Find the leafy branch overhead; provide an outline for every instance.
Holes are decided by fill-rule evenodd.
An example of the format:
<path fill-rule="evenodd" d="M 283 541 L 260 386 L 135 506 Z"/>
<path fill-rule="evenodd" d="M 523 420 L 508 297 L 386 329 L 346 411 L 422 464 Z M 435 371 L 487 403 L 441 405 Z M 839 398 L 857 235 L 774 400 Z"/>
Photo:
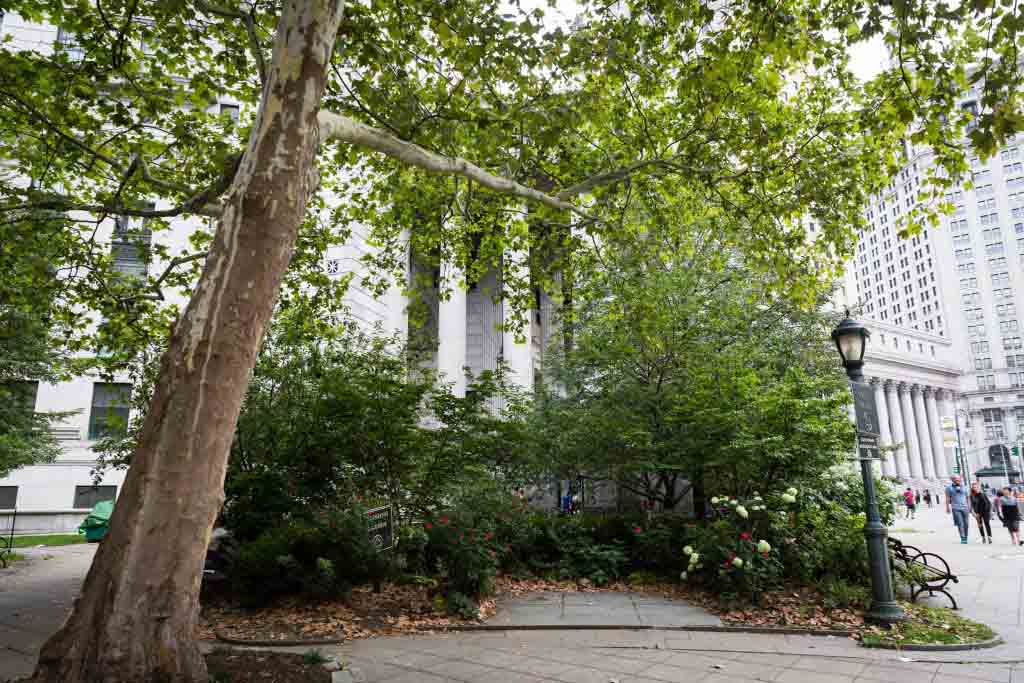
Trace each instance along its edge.
<path fill-rule="evenodd" d="M 808 299 L 851 251 L 866 197 L 883 190 L 903 162 L 904 141 L 934 149 L 941 172 L 922 188 L 923 211 L 909 216 L 906 231 L 934 218 L 944 187 L 969 179 L 962 134 L 984 155 L 1021 127 L 1017 63 L 1019 10 L 992 2 L 965 3 L 955 8 L 925 4 L 788 0 L 773 4 L 678 2 L 669 11 L 646 2 L 581 3 L 572 18 L 554 9 L 522 9 L 493 0 L 405 2 L 391 1 L 348 5 L 333 57 L 322 113 L 321 187 L 310 208 L 289 281 L 324 285 L 319 269 L 323 251 L 363 224 L 379 249 L 369 256 L 375 278 L 397 271 L 408 242 L 423 258 L 453 262 L 472 278 L 492 266 L 508 248 L 535 252 L 534 284 L 550 287 L 579 236 L 607 237 L 627 230 L 618 218 L 639 200 L 685 192 L 699 203 L 699 220 L 729 216 L 725 237 L 770 281 Z M 146 219 L 154 235 L 150 259 L 165 263 L 178 255 L 166 234 L 172 218 L 188 218 L 195 253 L 202 250 L 237 167 L 264 81 L 279 4 L 263 0 L 187 1 L 104 0 L 96 3 L 28 0 L 8 3 L 5 28 L 38 21 L 63 28 L 54 48 L 18 39 L 0 46 L 0 155 L 15 167 L 0 180 L 0 215 L 20 232 L 32 231 L 41 210 L 64 221 L 59 269 L 66 278 L 61 307 L 107 308 L 110 264 L 100 245 L 102 219 L 118 214 Z M 895 61 L 867 84 L 850 72 L 849 49 L 880 36 Z M 168 316 L 157 308 L 122 306 L 118 328 L 144 330 Z M 160 287 L 189 291 L 199 270 L 196 264 L 158 282 L 136 283 L 147 294 Z M 968 87 L 976 91 L 977 113 L 960 110 L 957 99 Z M 807 222 L 817 224 L 816 239 L 807 239 Z M 133 291 L 127 287 L 113 296 L 127 302 Z M 83 346 L 89 334 L 69 329 Z M 29 283 L 13 283 L 8 297 Z"/>

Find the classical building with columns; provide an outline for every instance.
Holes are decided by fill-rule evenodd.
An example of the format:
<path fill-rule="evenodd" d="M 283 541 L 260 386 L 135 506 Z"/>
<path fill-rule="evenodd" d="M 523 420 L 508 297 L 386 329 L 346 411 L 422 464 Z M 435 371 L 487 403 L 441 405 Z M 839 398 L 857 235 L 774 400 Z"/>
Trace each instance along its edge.
<path fill-rule="evenodd" d="M 1024 347 L 1020 322 L 1024 306 L 1024 136 L 1018 136 L 988 160 L 970 159 L 973 183 L 952 188 L 945 197 L 954 212 L 941 218 L 940 225 L 904 239 L 899 236 L 901 222 L 914 207 L 933 159 L 928 150 L 905 146 L 905 165 L 888 187 L 865 207 L 866 226 L 844 276 L 841 299 L 873 332 L 864 373 L 875 378 L 880 412 L 886 411 L 889 441 L 900 446 L 885 473 L 912 480 L 942 478 L 955 461 L 953 448 L 943 448 L 936 421 L 944 417 L 960 422 L 962 456 L 968 475 L 981 474 L 983 482 L 996 485 L 1015 480 L 1023 464 L 1012 454 L 1015 447 L 1024 446 Z M 979 95 L 974 88 L 963 96 L 962 107 L 974 110 Z"/>

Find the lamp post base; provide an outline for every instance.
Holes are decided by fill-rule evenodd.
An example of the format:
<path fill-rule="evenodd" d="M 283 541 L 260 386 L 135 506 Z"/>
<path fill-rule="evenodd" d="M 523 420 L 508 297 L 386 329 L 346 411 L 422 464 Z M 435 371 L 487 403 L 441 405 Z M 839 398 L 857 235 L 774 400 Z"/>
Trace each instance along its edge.
<path fill-rule="evenodd" d="M 907 615 L 900 605 L 894 601 L 886 601 L 884 602 L 873 602 L 868 610 L 864 613 L 864 618 L 867 623 L 888 627 L 896 623 L 899 623 L 907 620 Z"/>

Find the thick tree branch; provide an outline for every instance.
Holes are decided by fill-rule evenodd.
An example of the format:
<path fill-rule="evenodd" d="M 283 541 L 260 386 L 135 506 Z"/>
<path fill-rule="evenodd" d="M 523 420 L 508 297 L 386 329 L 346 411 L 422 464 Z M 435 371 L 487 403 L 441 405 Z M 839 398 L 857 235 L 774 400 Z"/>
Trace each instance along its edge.
<path fill-rule="evenodd" d="M 319 117 L 321 140 L 337 140 L 372 150 L 429 172 L 450 175 L 461 175 L 487 188 L 500 193 L 514 195 L 559 210 L 569 211 L 593 220 L 590 216 L 571 203 L 523 185 L 513 180 L 495 175 L 460 157 L 447 157 L 428 150 L 414 143 L 402 140 L 383 130 L 372 127 L 337 113 L 321 111 Z"/>

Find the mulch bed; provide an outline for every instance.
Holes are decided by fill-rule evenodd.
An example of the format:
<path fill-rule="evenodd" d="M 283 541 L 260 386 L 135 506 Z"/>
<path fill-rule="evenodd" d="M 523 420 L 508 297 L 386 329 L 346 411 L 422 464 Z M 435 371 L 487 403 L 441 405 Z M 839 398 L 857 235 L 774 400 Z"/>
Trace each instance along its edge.
<path fill-rule="evenodd" d="M 355 589 L 348 601 L 311 602 L 300 598 L 286 599 L 266 608 L 252 609 L 241 608 L 224 601 L 204 606 L 199 631 L 200 638 L 214 639 L 218 636 L 237 641 L 293 641 L 331 639 L 349 640 L 432 630 L 480 622 L 494 615 L 497 601 L 539 591 L 568 592 L 616 592 L 629 591 L 683 601 L 701 606 L 718 615 L 728 625 L 740 625 L 858 630 L 865 626 L 861 614 L 852 609 L 825 609 L 821 595 L 811 589 L 790 589 L 763 594 L 760 606 L 725 602 L 717 596 L 693 587 L 670 582 L 638 585 L 619 583 L 596 587 L 584 582 L 526 579 L 501 576 L 497 578 L 495 599 L 484 601 L 477 620 L 468 621 L 447 615 L 435 592 L 424 586 L 384 584 L 380 593 L 376 593 L 368 586 Z"/>
<path fill-rule="evenodd" d="M 262 652 L 227 652 L 214 652 L 205 656 L 211 682 L 222 683 L 330 683 L 331 675 L 321 664 L 308 662 L 302 655 L 286 653 Z"/>

